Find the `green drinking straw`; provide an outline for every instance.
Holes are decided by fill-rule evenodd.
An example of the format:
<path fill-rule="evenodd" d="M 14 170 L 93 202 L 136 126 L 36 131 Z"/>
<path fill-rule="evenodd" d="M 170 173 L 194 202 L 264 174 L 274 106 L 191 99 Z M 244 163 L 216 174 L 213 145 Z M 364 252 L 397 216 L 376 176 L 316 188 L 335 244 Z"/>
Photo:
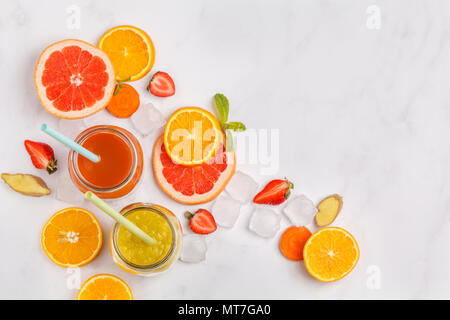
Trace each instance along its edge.
<path fill-rule="evenodd" d="M 76 143 L 59 132 L 53 129 L 46 124 L 45 123 L 41 125 L 41 130 L 51 136 L 57 140 L 83 156 L 91 161 L 96 163 L 100 161 L 100 157 L 80 145 Z"/>
<path fill-rule="evenodd" d="M 133 223 L 95 195 L 92 191 L 87 191 L 85 194 L 85 198 L 91 202 L 100 209 L 106 213 L 110 216 L 116 221 L 124 227 L 146 243 L 152 245 L 156 243 L 155 239 L 151 237 Z"/>

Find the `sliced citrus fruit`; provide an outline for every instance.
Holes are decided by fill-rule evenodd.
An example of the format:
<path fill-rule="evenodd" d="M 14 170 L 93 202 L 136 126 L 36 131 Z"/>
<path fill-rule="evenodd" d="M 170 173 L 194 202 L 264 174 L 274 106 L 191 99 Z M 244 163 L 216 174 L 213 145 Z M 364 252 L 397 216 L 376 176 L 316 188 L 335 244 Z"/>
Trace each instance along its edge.
<path fill-rule="evenodd" d="M 92 213 L 82 208 L 66 208 L 55 213 L 47 222 L 42 230 L 41 239 L 41 243 L 44 251 L 51 260 L 58 265 L 64 267 L 78 267 L 86 264 L 93 260 L 99 252 L 102 245 L 102 231 L 99 223 Z"/>
<path fill-rule="evenodd" d="M 353 236 L 347 231 L 341 228 L 335 227 L 328 227 L 320 230 L 315 233 L 309 238 L 304 247 L 303 256 L 307 270 L 311 275 L 320 281 L 325 282 L 331 282 L 341 279 L 352 271 L 359 259 L 359 248 L 357 243 Z"/>
<path fill-rule="evenodd" d="M 183 165 L 193 165 L 202 164 L 213 157 L 219 145 L 221 137 L 221 133 L 220 125 L 216 118 L 209 112 L 203 109 L 196 107 L 186 107 L 178 110 L 171 115 L 166 125 L 164 133 L 164 144 L 167 153 L 172 160 Z"/>
<path fill-rule="evenodd" d="M 115 88 L 115 76 L 113 66 L 106 54 L 97 48 L 83 41 L 77 40 L 64 40 L 48 46 L 40 56 L 35 68 L 35 84 L 38 96 L 44 108 L 52 114 L 60 118 L 75 119 L 83 118 L 91 115 L 106 107 L 112 96 Z"/>
<path fill-rule="evenodd" d="M 132 26 L 118 26 L 107 31 L 101 38 L 98 45 L 110 58 L 114 66 L 116 74 L 116 79 L 120 81 L 132 81 L 137 80 L 145 76 L 151 69 L 154 63 L 155 56 L 155 52 L 152 40 L 143 30 Z"/>
<path fill-rule="evenodd" d="M 87 280 L 81 287 L 77 295 L 77 300 L 133 300 L 132 292 L 128 285 L 121 279 L 115 276 L 108 274 L 100 274 L 92 277 Z"/>
<path fill-rule="evenodd" d="M 226 152 L 223 143 L 221 142 L 215 156 L 207 162 L 200 165 L 190 166 L 186 166 L 175 163 L 168 155 L 163 144 L 163 136 L 160 136 L 154 145 L 153 156 L 153 167 L 155 177 L 159 185 L 165 193 L 178 202 L 186 204 L 197 204 L 207 202 L 213 199 L 223 190 L 234 173 L 236 164 L 234 152 Z M 223 142 L 223 133 L 221 140 Z"/>

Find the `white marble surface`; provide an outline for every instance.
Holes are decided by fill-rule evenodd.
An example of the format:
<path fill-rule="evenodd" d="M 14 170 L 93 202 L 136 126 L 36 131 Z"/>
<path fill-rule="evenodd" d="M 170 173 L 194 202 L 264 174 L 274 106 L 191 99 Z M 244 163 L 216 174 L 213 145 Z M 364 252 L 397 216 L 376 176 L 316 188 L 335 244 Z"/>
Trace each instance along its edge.
<path fill-rule="evenodd" d="M 66 151 L 38 130 L 43 121 L 56 127 L 59 121 L 48 114 L 40 105 L 34 89 L 33 71 L 38 55 L 47 44 L 66 38 L 77 38 L 95 43 L 107 28 L 122 24 L 137 25 L 148 32 L 156 45 L 156 62 L 153 70 L 164 70 L 172 75 L 177 85 L 176 96 L 165 99 L 154 98 L 144 90 L 149 77 L 132 84 L 140 90 L 142 102 L 154 102 L 166 117 L 179 106 L 196 105 L 211 109 L 211 98 L 215 92 L 224 92 L 231 100 L 231 118 L 245 122 L 250 129 L 279 129 L 280 140 L 278 177 L 288 176 L 295 184 L 295 194 L 305 194 L 316 202 L 328 194 L 339 193 L 345 198 L 343 210 L 334 225 L 350 229 L 360 244 L 361 258 L 356 268 L 347 278 L 332 284 L 319 283 L 308 275 L 303 265 L 285 260 L 277 249 L 280 232 L 274 239 L 261 239 L 248 231 L 249 208 L 244 209 L 235 227 L 230 230 L 222 229 L 207 238 L 209 249 L 206 262 L 198 264 L 177 263 L 170 272 L 155 278 L 140 278 L 124 272 L 113 263 L 106 244 L 95 261 L 80 269 L 81 282 L 98 273 L 110 273 L 120 276 L 130 284 L 136 299 L 293 298 L 319 299 L 328 298 L 450 298 L 450 221 L 448 217 L 450 206 L 450 155 L 448 145 L 450 134 L 450 2 L 445 0 L 251 1 L 247 0 L 217 1 L 111 1 L 5 1 L 0 12 L 0 56 L 2 111 L 0 119 L 1 152 L 0 165 L 1 172 L 28 172 L 43 176 L 53 188 L 58 178 L 33 169 L 23 146 L 23 139 L 45 141 L 54 145 L 61 164 L 60 173 L 66 171 Z M 13 192 L 3 183 L 0 190 L 2 204 L 0 230 L 0 298 L 53 299 L 74 299 L 77 290 L 67 286 L 70 275 L 50 261 L 41 250 L 39 238 L 42 227 L 52 213 L 70 205 L 51 198 L 28 198 Z M 169 199 L 155 184 L 150 167 L 151 148 L 156 135 L 141 139 L 146 161 L 143 184 L 125 203 L 136 200 L 157 202 L 170 208 L 181 218 L 185 208 Z M 81 8 L 81 29 L 68 30 L 66 10 L 71 4 Z M 381 29 L 367 28 L 367 8 L 374 3 L 381 11 Z M 240 164 L 240 168 L 262 183 L 271 177 L 260 174 L 258 166 Z M 85 202 L 99 219 L 106 235 L 113 221 Z M 118 121 L 129 129 L 130 121 Z M 282 229 L 289 224 L 283 216 Z"/>

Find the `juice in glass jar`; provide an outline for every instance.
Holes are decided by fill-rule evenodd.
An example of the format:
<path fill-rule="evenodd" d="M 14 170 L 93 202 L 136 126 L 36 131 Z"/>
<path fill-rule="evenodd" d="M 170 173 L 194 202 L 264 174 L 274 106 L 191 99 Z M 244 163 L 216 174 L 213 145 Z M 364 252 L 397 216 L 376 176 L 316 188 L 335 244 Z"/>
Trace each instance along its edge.
<path fill-rule="evenodd" d="M 80 134 L 75 140 L 78 143 L 100 157 L 100 161 L 96 163 L 85 158 L 81 155 L 72 151 L 69 153 L 69 172 L 72 179 L 76 186 L 83 192 L 90 190 L 101 198 L 119 198 L 129 193 L 136 185 L 141 177 L 143 165 L 143 159 L 142 150 L 138 141 L 130 132 L 120 127 L 103 125 L 91 127 Z"/>
<path fill-rule="evenodd" d="M 168 269 L 178 257 L 181 244 L 181 227 L 177 218 L 172 212 L 163 207 L 151 204 L 136 203 L 128 206 L 120 212 L 141 229 L 156 240 L 156 243 L 152 245 L 147 244 L 129 231 L 124 227 L 116 223 L 112 229 L 110 239 L 110 248 L 112 256 L 117 265 L 123 269 L 131 273 L 144 276 L 153 275 L 159 273 Z"/>

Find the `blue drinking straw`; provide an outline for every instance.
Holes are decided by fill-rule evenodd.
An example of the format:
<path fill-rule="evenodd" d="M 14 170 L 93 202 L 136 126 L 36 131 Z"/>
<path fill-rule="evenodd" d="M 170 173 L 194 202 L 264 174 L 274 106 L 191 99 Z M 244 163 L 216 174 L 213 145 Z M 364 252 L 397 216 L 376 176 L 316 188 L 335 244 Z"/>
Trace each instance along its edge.
<path fill-rule="evenodd" d="M 73 141 L 62 134 L 53 129 L 46 124 L 45 123 L 41 125 L 41 130 L 51 136 L 57 140 L 70 148 L 74 151 L 80 154 L 91 161 L 96 163 L 100 161 L 100 157 L 78 144 Z"/>

